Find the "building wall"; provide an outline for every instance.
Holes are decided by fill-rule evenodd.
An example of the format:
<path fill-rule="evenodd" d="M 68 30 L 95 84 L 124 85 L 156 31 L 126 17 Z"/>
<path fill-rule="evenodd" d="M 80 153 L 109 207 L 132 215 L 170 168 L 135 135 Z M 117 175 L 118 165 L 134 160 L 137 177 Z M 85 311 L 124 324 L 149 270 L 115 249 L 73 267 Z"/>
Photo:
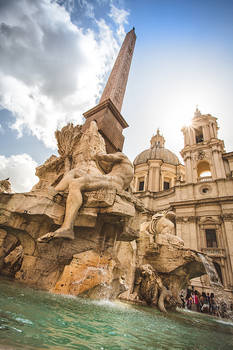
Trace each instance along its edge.
<path fill-rule="evenodd" d="M 197 250 L 208 254 L 221 269 L 223 283 L 226 290 L 233 292 L 233 177 L 233 152 L 225 153 L 223 141 L 217 139 L 217 119 L 209 115 L 203 115 L 197 110 L 193 119 L 193 127 L 183 128 L 185 146 L 181 153 L 185 162 L 185 167 L 166 164 L 161 160 L 153 160 L 135 167 L 134 193 L 142 200 L 147 208 L 153 212 L 170 209 L 176 213 L 176 234 L 184 240 L 185 247 Z M 191 282 L 195 286 L 208 291 L 208 278 L 204 276 Z M 166 176 L 171 178 L 171 186 L 168 190 L 164 190 L 162 185 Z M 140 192 L 138 188 L 138 179 L 145 177 L 145 187 Z M 216 242 L 207 240 L 207 235 L 216 233 Z M 207 176 L 201 176 L 201 172 L 205 168 L 211 172 Z M 198 141 L 200 134 L 203 139 Z M 217 246 L 207 246 L 211 244 Z"/>
<path fill-rule="evenodd" d="M 176 185 L 168 191 L 163 191 L 158 193 L 142 192 L 134 193 L 143 201 L 147 208 L 153 212 L 169 209 L 173 210 L 176 214 L 176 234 L 184 240 L 185 247 L 197 250 L 206 253 L 213 258 L 213 261 L 218 263 L 221 267 L 224 285 L 227 290 L 233 291 L 233 278 L 232 274 L 233 260 L 233 197 L 229 194 L 233 193 L 233 179 L 224 179 L 226 180 L 210 181 L 206 183 L 188 184 L 182 184 Z M 207 247 L 205 229 L 216 229 L 217 247 Z M 195 279 L 195 286 L 206 289 L 206 279 Z M 203 188 L 208 188 L 208 193 L 203 192 Z"/>

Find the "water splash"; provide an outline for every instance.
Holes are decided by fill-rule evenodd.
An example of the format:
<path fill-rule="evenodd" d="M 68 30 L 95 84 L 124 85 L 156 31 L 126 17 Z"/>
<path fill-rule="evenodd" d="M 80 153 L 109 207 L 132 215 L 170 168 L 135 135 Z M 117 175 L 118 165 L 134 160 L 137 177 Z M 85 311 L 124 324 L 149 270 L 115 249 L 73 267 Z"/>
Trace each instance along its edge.
<path fill-rule="evenodd" d="M 228 294 L 224 289 L 214 265 L 212 259 L 200 253 L 197 254 L 200 258 L 205 268 L 206 272 L 209 277 L 210 284 L 214 293 L 215 297 L 215 301 L 217 305 L 218 309 L 218 313 L 217 311 L 218 316 L 223 317 L 229 318 L 233 321 L 233 314 L 230 308 L 230 306 L 232 302 Z"/>

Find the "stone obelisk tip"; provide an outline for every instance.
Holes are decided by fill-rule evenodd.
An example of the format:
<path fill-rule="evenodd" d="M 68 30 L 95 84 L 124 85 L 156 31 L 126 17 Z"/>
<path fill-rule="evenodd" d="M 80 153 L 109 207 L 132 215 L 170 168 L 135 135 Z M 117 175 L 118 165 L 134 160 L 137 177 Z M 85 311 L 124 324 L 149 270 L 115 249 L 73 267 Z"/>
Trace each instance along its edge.
<path fill-rule="evenodd" d="M 136 39 L 135 28 L 134 28 L 126 34 L 124 41 L 122 45 L 107 83 L 100 100 L 100 103 L 108 99 L 110 99 L 118 110 L 120 112 L 121 110 L 125 92 L 132 58 Z"/>
<path fill-rule="evenodd" d="M 128 125 L 121 114 L 121 109 L 125 92 L 129 72 L 134 49 L 136 38 L 134 28 L 127 33 L 118 55 L 111 73 L 98 105 L 83 114 L 86 119 L 86 121 L 81 130 L 85 131 L 94 119 L 97 123 L 99 131 L 104 138 L 106 146 L 107 153 L 112 153 L 122 151 L 124 140 L 122 132 L 124 128 L 128 127 Z"/>

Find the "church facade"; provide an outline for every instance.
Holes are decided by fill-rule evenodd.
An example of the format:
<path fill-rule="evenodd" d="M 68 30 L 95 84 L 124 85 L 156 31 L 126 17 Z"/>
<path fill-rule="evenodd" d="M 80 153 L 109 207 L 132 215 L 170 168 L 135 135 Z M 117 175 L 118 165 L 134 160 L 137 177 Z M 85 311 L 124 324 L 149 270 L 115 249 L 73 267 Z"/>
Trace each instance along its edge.
<path fill-rule="evenodd" d="M 135 175 L 132 187 L 135 195 L 141 199 L 146 207 L 153 212 L 164 210 L 173 210 L 176 215 L 176 234 L 184 240 L 185 247 L 197 250 L 207 254 L 212 258 L 217 272 L 226 290 L 233 293 L 233 173 L 233 152 L 225 153 L 224 142 L 218 138 L 218 130 L 217 119 L 209 114 L 203 115 L 196 109 L 191 126 L 182 129 L 184 137 L 184 147 L 181 152 L 185 164 L 181 165 L 176 155 L 164 147 L 165 140 L 159 132 L 151 138 L 151 148 L 142 152 L 134 160 Z M 201 291 L 209 291 L 208 279 L 206 275 L 200 278 L 192 280 L 192 285 Z"/>

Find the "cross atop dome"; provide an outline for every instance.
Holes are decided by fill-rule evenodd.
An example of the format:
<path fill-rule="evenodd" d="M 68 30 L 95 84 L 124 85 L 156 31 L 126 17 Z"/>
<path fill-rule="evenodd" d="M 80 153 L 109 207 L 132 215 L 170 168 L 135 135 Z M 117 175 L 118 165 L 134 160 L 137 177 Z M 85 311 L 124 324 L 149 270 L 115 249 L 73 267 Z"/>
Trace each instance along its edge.
<path fill-rule="evenodd" d="M 200 117 L 201 115 L 201 113 L 199 109 L 198 110 L 198 106 L 197 104 L 196 109 L 194 115 L 194 119 L 196 117 Z"/>
<path fill-rule="evenodd" d="M 150 141 L 151 145 L 151 148 L 157 147 L 159 148 L 163 148 L 165 143 L 165 140 L 163 136 L 161 134 L 160 136 L 160 131 L 158 127 L 156 135 L 153 135 Z"/>

